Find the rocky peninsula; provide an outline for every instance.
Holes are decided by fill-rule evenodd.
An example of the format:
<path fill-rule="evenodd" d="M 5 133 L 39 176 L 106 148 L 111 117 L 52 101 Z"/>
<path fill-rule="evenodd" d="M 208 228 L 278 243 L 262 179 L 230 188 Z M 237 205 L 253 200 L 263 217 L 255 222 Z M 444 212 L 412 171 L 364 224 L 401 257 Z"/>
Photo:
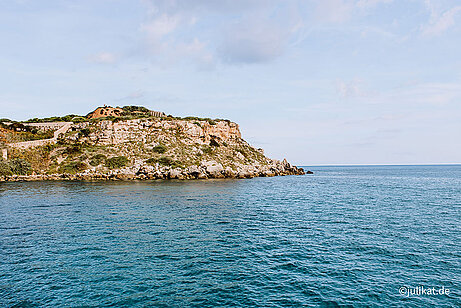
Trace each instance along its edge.
<path fill-rule="evenodd" d="M 240 178 L 264 177 L 305 174 L 304 170 L 290 164 L 286 160 L 280 161 L 266 157 L 263 150 L 254 148 L 242 138 L 238 124 L 227 120 L 191 117 L 181 118 L 166 115 L 161 112 L 152 111 L 143 107 L 131 106 L 116 108 L 104 106 L 97 109 L 85 117 L 75 115 L 45 119 L 33 119 L 22 123 L 5 120 L 0 120 L 0 145 L 4 157 L 0 161 L 0 181 L 67 180 L 126 180 Z"/>

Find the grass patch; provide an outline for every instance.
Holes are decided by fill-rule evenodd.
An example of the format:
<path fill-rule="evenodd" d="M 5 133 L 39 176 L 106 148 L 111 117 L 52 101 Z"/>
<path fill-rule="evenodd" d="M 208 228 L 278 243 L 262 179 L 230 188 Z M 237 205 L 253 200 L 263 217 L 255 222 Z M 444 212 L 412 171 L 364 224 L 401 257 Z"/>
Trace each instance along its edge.
<path fill-rule="evenodd" d="M 208 146 L 203 146 L 201 150 L 203 151 L 203 153 L 207 154 L 211 154 L 212 152 L 212 148 Z"/>
<path fill-rule="evenodd" d="M 107 168 L 112 169 L 116 169 L 124 167 L 128 165 L 129 161 L 127 157 L 125 156 L 116 156 L 118 157 L 113 157 L 106 160 L 105 165 Z"/>
<path fill-rule="evenodd" d="M 90 165 L 95 167 L 100 165 L 106 161 L 107 157 L 105 155 L 101 154 L 97 154 L 93 156 L 92 156 L 89 162 Z"/>
<path fill-rule="evenodd" d="M 70 163 L 63 165 L 59 167 L 59 172 L 62 173 L 66 173 L 73 174 L 81 172 L 87 169 L 87 165 L 85 163 L 81 162 L 70 162 Z"/>
<path fill-rule="evenodd" d="M 82 153 L 82 149 L 81 145 L 76 144 L 76 145 L 67 146 L 64 152 L 64 154 L 70 155 L 71 156 L 75 155 L 80 154 Z"/>
<path fill-rule="evenodd" d="M 157 145 L 159 146 L 155 146 L 152 150 L 154 152 L 162 154 L 166 152 L 167 151 L 167 147 L 163 145 Z"/>
<path fill-rule="evenodd" d="M 180 161 L 176 160 L 174 160 L 170 157 L 165 156 L 158 158 L 150 158 L 145 161 L 148 164 L 153 166 L 157 163 L 161 165 L 175 167 L 183 167 Z"/>
<path fill-rule="evenodd" d="M 0 176 L 8 176 L 13 174 L 11 170 L 11 168 L 8 162 L 4 161 L 5 160 L 0 160 Z"/>

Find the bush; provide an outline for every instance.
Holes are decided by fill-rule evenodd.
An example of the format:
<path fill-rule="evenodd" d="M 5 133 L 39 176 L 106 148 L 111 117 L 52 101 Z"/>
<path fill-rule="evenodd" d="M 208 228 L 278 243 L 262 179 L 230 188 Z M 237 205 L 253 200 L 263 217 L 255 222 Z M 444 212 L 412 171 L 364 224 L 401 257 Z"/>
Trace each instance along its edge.
<path fill-rule="evenodd" d="M 74 145 L 68 146 L 64 152 L 66 154 L 70 155 L 74 155 L 82 153 L 82 149 L 80 145 L 76 144 L 78 145 Z"/>
<path fill-rule="evenodd" d="M 13 174 L 21 175 L 25 175 L 30 173 L 32 171 L 31 164 L 23 159 L 14 159 L 9 162 L 9 165 Z"/>
<path fill-rule="evenodd" d="M 158 158 L 150 158 L 145 161 L 146 163 L 150 165 L 154 165 L 157 163 L 167 166 L 175 166 L 173 167 L 181 166 L 179 161 L 174 161 L 172 158 L 165 156 L 162 157 L 157 159 Z"/>
<path fill-rule="evenodd" d="M 214 138 L 212 140 L 211 138 L 210 145 L 210 146 L 219 147 L 220 145 Z"/>
<path fill-rule="evenodd" d="M 12 172 L 10 166 L 6 161 L 0 160 L 0 176 L 5 176 L 12 175 Z"/>
<path fill-rule="evenodd" d="M 160 158 L 159 157 L 158 162 L 163 165 L 170 166 L 173 162 L 173 160 L 169 157 L 164 156 Z"/>
<path fill-rule="evenodd" d="M 204 146 L 203 148 L 202 146 L 202 151 L 206 154 L 210 154 L 212 153 L 212 149 L 208 146 Z"/>
<path fill-rule="evenodd" d="M 157 145 L 159 146 L 155 146 L 152 150 L 153 150 L 153 152 L 159 153 L 161 154 L 166 152 L 167 151 L 167 147 L 163 145 Z"/>
<path fill-rule="evenodd" d="M 81 162 L 71 162 L 67 164 L 62 166 L 59 168 L 59 172 L 64 173 L 69 173 L 73 174 L 78 173 L 87 169 L 87 165 L 85 163 Z"/>
<path fill-rule="evenodd" d="M 90 165 L 95 167 L 100 165 L 101 164 L 107 160 L 106 156 L 102 154 L 96 154 L 89 160 Z"/>
<path fill-rule="evenodd" d="M 150 110 L 145 107 L 141 106 L 125 106 L 121 108 L 123 109 L 123 111 L 128 113 L 137 112 L 148 113 Z"/>
<path fill-rule="evenodd" d="M 127 165 L 128 165 L 129 160 L 128 159 L 126 156 L 116 156 L 118 157 L 114 157 L 107 159 L 105 164 L 107 168 L 112 169 L 116 169 L 124 167 Z"/>
<path fill-rule="evenodd" d="M 68 115 L 60 117 L 59 116 L 44 118 L 41 119 L 37 118 L 30 119 L 24 122 L 28 123 L 34 123 L 53 122 L 71 122 L 75 119 L 79 119 L 84 117 L 77 115 L 73 114 L 69 114 L 71 115 Z"/>
<path fill-rule="evenodd" d="M 88 128 L 83 128 L 85 129 L 81 129 L 81 133 L 84 137 L 88 137 L 91 132 L 92 131 Z"/>
<path fill-rule="evenodd" d="M 155 158 L 150 158 L 145 161 L 145 162 L 150 165 L 154 165 L 159 161 Z"/>

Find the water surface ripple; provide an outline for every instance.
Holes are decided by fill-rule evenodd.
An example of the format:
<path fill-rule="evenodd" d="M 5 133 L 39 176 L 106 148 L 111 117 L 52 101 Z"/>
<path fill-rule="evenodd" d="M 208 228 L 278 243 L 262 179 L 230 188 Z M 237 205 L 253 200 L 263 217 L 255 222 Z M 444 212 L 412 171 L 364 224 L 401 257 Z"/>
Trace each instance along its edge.
<path fill-rule="evenodd" d="M 316 175 L 232 180 L 145 182 L 41 182 L 0 184 L 0 307 L 70 306 L 75 307 L 116 306 L 133 307 L 205 307 L 228 306 L 243 307 L 356 306 L 390 307 L 395 306 L 428 307 L 437 306 L 456 307 L 460 306 L 461 255 L 461 166 L 389 166 L 385 167 L 311 167 Z M 401 296 L 398 291 L 401 286 L 446 287 L 452 292 L 448 295 Z"/>

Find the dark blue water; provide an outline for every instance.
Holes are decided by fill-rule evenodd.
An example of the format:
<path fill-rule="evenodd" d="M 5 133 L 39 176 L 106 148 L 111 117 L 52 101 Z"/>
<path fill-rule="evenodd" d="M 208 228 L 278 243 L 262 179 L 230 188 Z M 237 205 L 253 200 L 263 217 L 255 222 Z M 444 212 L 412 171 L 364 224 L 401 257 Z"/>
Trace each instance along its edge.
<path fill-rule="evenodd" d="M 237 306 L 241 307 L 356 306 L 390 307 L 397 306 L 430 307 L 434 306 L 459 307 L 461 300 L 461 166 L 388 166 L 384 167 L 311 167 L 315 175 L 249 179 L 172 182 L 105 182 L 89 183 L 67 182 L 0 183 L 0 306 L 35 307 L 89 306 L 158 307 L 211 307 Z M 443 287 L 451 292 L 447 295 L 400 295 L 399 287 Z"/>

